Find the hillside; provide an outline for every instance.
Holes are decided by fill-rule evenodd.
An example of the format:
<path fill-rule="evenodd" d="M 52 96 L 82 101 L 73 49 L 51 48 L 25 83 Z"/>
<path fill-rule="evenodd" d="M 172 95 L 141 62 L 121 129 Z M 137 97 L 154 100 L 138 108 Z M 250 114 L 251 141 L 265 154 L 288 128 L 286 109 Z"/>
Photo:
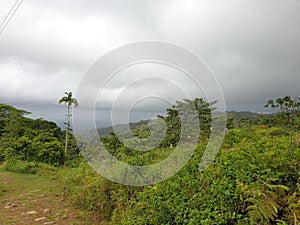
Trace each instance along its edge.
<path fill-rule="evenodd" d="M 108 136 L 109 134 L 110 133 L 114 131 L 114 128 L 121 131 L 125 129 L 125 125 L 127 127 L 128 125 L 126 124 L 127 125 L 118 124 L 120 125 L 116 125 L 113 127 L 114 126 L 102 127 L 97 129 L 97 132 L 100 138 Z M 129 123 L 130 130 L 131 128 L 132 130 L 142 125 L 148 124 L 147 123 L 151 120 L 142 120 L 138 122 L 133 122 Z"/>

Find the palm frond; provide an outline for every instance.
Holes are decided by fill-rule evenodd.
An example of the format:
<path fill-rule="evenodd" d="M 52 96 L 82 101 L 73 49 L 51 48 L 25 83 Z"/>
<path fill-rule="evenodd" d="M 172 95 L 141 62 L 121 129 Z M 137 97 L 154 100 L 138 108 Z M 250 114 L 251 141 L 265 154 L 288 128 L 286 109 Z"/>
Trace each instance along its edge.
<path fill-rule="evenodd" d="M 66 103 L 68 102 L 68 101 L 67 97 L 63 97 L 59 100 L 59 104 L 64 103 L 62 102 Z"/>
<path fill-rule="evenodd" d="M 72 102 L 76 108 L 78 105 L 79 105 L 77 99 L 73 98 L 72 97 Z"/>

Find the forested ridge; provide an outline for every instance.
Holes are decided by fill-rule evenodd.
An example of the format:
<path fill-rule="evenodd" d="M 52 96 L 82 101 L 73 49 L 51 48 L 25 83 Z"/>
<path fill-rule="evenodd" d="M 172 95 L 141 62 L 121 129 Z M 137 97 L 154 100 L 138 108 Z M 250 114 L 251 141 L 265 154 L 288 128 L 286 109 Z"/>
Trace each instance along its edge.
<path fill-rule="evenodd" d="M 4 104 L 0 104 L 0 148 L 0 157 L 1 161 L 9 159 L 16 159 L 24 161 L 35 162 L 48 163 L 55 166 L 64 165 L 69 160 L 78 155 L 78 149 L 76 146 L 75 139 L 72 137 L 70 142 L 71 146 L 69 154 L 64 154 L 64 139 L 65 131 L 63 131 L 53 122 L 42 119 L 30 119 L 25 116 L 31 113 L 24 110 L 17 109 L 11 106 Z"/>
<path fill-rule="evenodd" d="M 103 178 L 90 168 L 81 155 L 72 134 L 70 132 L 67 152 L 65 149 L 66 131 L 62 131 L 55 123 L 40 119 L 33 120 L 25 117 L 30 113 L 5 104 L 0 104 L 0 159 L 3 164 L 2 169 L 22 173 L 37 173 L 41 170 L 46 171 L 53 167 L 57 172 L 56 177 L 65 187 L 66 197 L 78 207 L 94 215 L 99 220 L 94 224 L 281 224 L 300 225 L 300 135 L 299 131 L 300 113 L 298 100 L 288 97 L 268 101 L 266 107 L 278 108 L 278 112 L 273 114 L 260 114 L 245 112 L 229 112 L 227 116 L 226 133 L 220 152 L 216 158 L 205 171 L 199 171 L 199 163 L 206 146 L 210 132 L 211 122 L 211 113 L 214 109 L 214 102 L 209 103 L 201 99 L 179 101 L 171 108 L 167 109 L 165 116 L 157 116 L 166 122 L 167 127 L 166 136 L 157 148 L 147 152 L 139 152 L 129 148 L 121 142 L 111 128 L 98 129 L 101 140 L 110 153 L 125 162 L 135 165 L 147 165 L 160 161 L 169 155 L 177 144 L 180 133 L 180 122 L 176 108 L 192 104 L 197 107 L 201 128 L 200 138 L 191 160 L 174 176 L 160 183 L 141 187 L 128 186 L 114 183 Z M 130 124 L 134 138 L 142 141 L 149 136 L 150 131 L 146 121 Z M 0 183 L 0 190 L 5 190 L 4 185 Z M 0 193 L 5 196 L 5 191 Z"/>

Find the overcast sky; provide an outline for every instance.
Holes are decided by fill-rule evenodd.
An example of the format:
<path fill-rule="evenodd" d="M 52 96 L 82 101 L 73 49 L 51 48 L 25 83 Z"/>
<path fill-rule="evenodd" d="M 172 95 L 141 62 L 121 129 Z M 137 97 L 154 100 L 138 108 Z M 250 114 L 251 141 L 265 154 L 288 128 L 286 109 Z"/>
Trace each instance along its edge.
<path fill-rule="evenodd" d="M 120 46 L 139 41 L 154 40 L 174 43 L 192 51 L 202 58 L 214 73 L 223 91 L 227 110 L 248 110 L 260 112 L 265 111 L 263 105 L 269 99 L 287 95 L 300 96 L 300 75 L 300 0 L 145 0 L 50 0 L 24 0 L 4 31 L 0 35 L 0 101 L 32 112 L 34 117 L 40 117 L 60 123 L 64 120 L 65 107 L 57 104 L 58 99 L 63 96 L 65 91 L 73 91 L 75 96 L 80 83 L 90 66 L 103 55 Z M 136 120 L 162 111 L 162 105 L 169 105 L 161 99 L 157 101 L 153 100 L 145 101 L 130 119 Z M 131 95 L 153 87 L 166 90 L 169 85 L 154 79 L 149 82 L 136 82 L 130 86 Z M 3 20 L 15 2 L 14 0 L 0 0 L 0 22 Z M 123 87 L 124 83 L 116 81 L 108 86 L 106 96 L 111 96 Z M 157 76 L 182 75 L 177 71 L 160 67 L 157 71 Z M 120 81 L 130 74 L 138 78 L 139 68 L 135 67 L 135 71 L 121 73 L 117 76 Z M 100 113 L 101 120 L 98 125 L 107 124 L 108 116 Z M 185 88 L 189 87 L 191 81 L 187 79 L 180 82 Z M 126 97 L 121 101 L 126 105 Z M 107 102 L 114 100 L 107 98 Z"/>

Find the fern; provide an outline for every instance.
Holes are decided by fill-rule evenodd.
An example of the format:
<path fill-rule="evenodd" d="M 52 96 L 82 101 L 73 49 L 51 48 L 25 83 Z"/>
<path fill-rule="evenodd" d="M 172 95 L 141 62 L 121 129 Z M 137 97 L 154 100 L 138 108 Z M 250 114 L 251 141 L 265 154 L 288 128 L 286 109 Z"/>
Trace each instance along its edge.
<path fill-rule="evenodd" d="M 288 206 L 289 216 L 290 222 L 292 222 L 297 225 L 300 225 L 300 217 L 299 219 L 300 211 L 300 183 L 298 183 L 297 186 L 297 188 L 294 193 L 290 196 L 289 195 L 288 201 L 289 205 Z M 299 178 L 300 180 L 300 177 Z"/>
<path fill-rule="evenodd" d="M 275 185 L 265 182 L 260 190 L 251 189 L 244 192 L 247 197 L 245 201 L 250 205 L 246 209 L 250 218 L 251 223 L 254 224 L 260 222 L 268 224 L 270 221 L 274 221 L 278 215 L 278 211 L 280 207 L 279 203 L 279 198 L 284 192 L 288 190 L 287 186 L 281 185 Z"/>
<path fill-rule="evenodd" d="M 249 215 L 251 220 L 254 221 L 273 221 L 277 216 L 279 205 L 271 198 L 260 192 L 261 196 L 256 199 L 254 198 L 250 198 L 246 199 L 246 203 L 247 201 L 253 205 L 248 206 L 247 209 Z"/>

